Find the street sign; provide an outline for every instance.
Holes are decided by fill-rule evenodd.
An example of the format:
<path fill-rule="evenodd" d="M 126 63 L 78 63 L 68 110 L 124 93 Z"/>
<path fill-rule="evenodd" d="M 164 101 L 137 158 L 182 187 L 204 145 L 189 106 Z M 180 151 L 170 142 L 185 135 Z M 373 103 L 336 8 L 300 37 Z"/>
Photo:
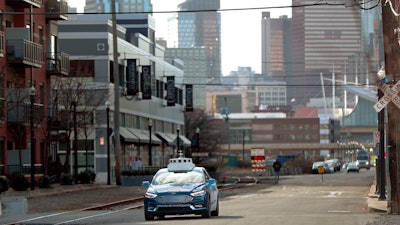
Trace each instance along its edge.
<path fill-rule="evenodd" d="M 375 131 L 374 134 L 375 134 L 374 136 L 375 138 L 374 137 L 375 144 L 379 144 L 380 142 L 380 131 Z"/>
<path fill-rule="evenodd" d="M 391 88 L 387 85 L 386 84 L 382 85 L 381 90 L 384 94 L 384 96 L 380 98 L 376 104 L 374 105 L 374 109 L 378 112 L 380 112 L 391 100 L 399 109 L 400 107 L 400 98 L 397 94 L 399 93 L 400 89 L 400 81 L 399 81 Z"/>

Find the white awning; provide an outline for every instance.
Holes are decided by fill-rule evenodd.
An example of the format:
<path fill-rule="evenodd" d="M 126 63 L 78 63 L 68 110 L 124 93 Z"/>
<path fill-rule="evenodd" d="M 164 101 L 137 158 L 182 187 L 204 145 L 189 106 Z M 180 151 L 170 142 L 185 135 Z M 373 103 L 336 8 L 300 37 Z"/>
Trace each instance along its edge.
<path fill-rule="evenodd" d="M 127 128 L 121 127 L 119 129 L 120 137 L 121 141 L 127 143 L 137 143 L 139 142 L 139 138 L 135 135 L 129 131 L 128 132 Z M 114 132 L 113 135 L 111 136 L 114 136 Z"/>
<path fill-rule="evenodd" d="M 157 136 L 165 143 L 167 143 L 169 145 L 173 145 L 174 143 L 174 139 L 169 136 L 165 133 L 161 132 L 157 132 L 156 135 Z"/>
<path fill-rule="evenodd" d="M 182 146 L 191 146 L 191 141 L 183 135 L 180 134 L 179 137 L 179 145 Z M 177 141 L 176 142 L 177 138 L 177 135 L 169 133 L 164 133 L 166 134 L 175 141 L 173 141 L 173 144 L 176 145 Z"/>
<path fill-rule="evenodd" d="M 149 137 L 149 132 L 145 130 L 143 130 L 132 128 L 126 128 L 127 130 L 133 134 L 138 137 L 139 141 L 138 143 L 148 143 L 150 138 Z M 162 142 L 157 136 L 152 133 L 151 140 L 152 144 L 161 144 Z"/>

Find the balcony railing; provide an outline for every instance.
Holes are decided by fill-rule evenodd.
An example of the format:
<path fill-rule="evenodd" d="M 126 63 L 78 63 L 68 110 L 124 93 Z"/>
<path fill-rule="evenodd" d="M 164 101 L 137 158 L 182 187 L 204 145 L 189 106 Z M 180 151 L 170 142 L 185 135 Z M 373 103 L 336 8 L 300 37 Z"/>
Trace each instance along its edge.
<path fill-rule="evenodd" d="M 43 46 L 34 42 L 24 39 L 7 39 L 7 62 L 10 64 L 15 64 L 21 66 L 27 67 L 32 66 L 40 68 L 44 62 L 43 57 Z"/>
<path fill-rule="evenodd" d="M 46 19 L 49 20 L 67 20 L 68 18 L 68 4 L 66 0 L 47 0 L 46 3 Z"/>
<path fill-rule="evenodd" d="M 25 8 L 30 8 L 28 7 L 32 6 L 36 8 L 40 8 L 42 4 L 43 0 L 6 0 L 6 5 L 8 5 L 16 7 Z"/>
<path fill-rule="evenodd" d="M 5 52 L 5 35 L 3 31 L 0 31 L 0 57 L 3 57 Z"/>
<path fill-rule="evenodd" d="M 7 122 L 10 123 L 25 124 L 25 126 L 29 126 L 31 119 L 31 112 L 30 103 L 26 102 L 27 103 L 21 103 L 19 104 L 8 102 L 8 113 Z M 43 120 L 45 115 L 44 112 L 44 107 L 42 104 L 38 104 L 34 103 L 33 108 L 33 113 L 34 124 L 40 124 Z"/>
<path fill-rule="evenodd" d="M 21 172 L 26 175 L 29 175 L 31 172 L 31 165 L 29 164 L 23 164 L 22 167 L 19 165 L 8 165 L 8 174 L 11 174 L 15 172 Z M 35 174 L 42 174 L 44 173 L 43 169 L 43 165 L 41 164 L 34 164 L 35 170 Z M 4 172 L 3 170 L 3 175 L 5 175 Z"/>
<path fill-rule="evenodd" d="M 47 53 L 46 56 L 46 70 L 48 75 L 62 75 L 67 76 L 69 75 L 70 65 L 69 55 L 65 53 L 61 52 L 57 53 Z"/>

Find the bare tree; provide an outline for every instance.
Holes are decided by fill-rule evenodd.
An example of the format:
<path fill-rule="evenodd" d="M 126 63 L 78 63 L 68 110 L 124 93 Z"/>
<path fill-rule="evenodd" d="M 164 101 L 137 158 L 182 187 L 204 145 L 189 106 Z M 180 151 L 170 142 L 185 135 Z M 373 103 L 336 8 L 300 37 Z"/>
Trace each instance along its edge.
<path fill-rule="evenodd" d="M 217 154 L 220 150 L 220 146 L 222 138 L 225 132 L 223 121 L 215 120 L 211 117 L 203 110 L 199 109 L 195 109 L 191 112 L 185 112 L 184 116 L 185 124 L 185 136 L 193 139 L 196 138 L 196 130 L 198 127 L 200 131 L 199 136 L 200 141 L 199 142 L 199 152 L 207 152 L 212 155 Z"/>
<path fill-rule="evenodd" d="M 66 156 L 64 164 L 64 172 L 70 173 L 70 166 L 71 150 L 74 150 L 74 153 L 77 154 L 78 145 L 77 141 L 79 132 L 84 134 L 86 157 L 86 169 L 87 167 L 88 147 L 87 143 L 90 132 L 94 132 L 94 125 L 95 111 L 98 106 L 103 104 L 107 96 L 108 92 L 105 84 L 93 82 L 93 78 L 87 77 L 62 77 L 56 76 L 51 78 L 51 85 L 52 89 L 50 98 L 52 99 L 51 111 L 52 124 L 51 128 L 58 132 L 57 141 L 66 144 Z M 75 175 L 77 170 L 78 165 L 74 165 Z M 77 160 L 77 155 L 74 155 L 74 159 Z"/>
<path fill-rule="evenodd" d="M 33 106 L 34 112 L 32 116 L 30 108 L 31 104 L 29 92 L 31 88 L 24 87 L 23 84 L 17 83 L 14 81 L 15 88 L 8 88 L 5 100 L 7 104 L 7 130 L 10 135 L 8 140 L 15 144 L 15 149 L 18 150 L 18 159 L 19 171 L 22 172 L 22 150 L 27 148 L 26 137 L 30 131 L 30 122 L 33 118 L 33 123 L 35 127 L 42 123 L 44 119 L 44 108 L 39 104 Z"/>

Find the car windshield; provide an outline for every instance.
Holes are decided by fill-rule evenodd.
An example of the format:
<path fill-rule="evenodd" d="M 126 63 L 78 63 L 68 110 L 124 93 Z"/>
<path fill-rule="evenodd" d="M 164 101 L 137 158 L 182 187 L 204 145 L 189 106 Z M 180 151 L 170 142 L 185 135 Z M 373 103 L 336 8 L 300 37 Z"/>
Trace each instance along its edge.
<path fill-rule="evenodd" d="M 324 165 L 324 162 L 316 162 L 312 165 L 315 167 Z"/>
<path fill-rule="evenodd" d="M 198 172 L 189 171 L 191 172 L 177 173 L 173 172 L 169 172 L 157 174 L 154 178 L 152 182 L 153 185 L 174 184 L 190 184 L 203 183 L 204 181 L 204 175 Z"/>

